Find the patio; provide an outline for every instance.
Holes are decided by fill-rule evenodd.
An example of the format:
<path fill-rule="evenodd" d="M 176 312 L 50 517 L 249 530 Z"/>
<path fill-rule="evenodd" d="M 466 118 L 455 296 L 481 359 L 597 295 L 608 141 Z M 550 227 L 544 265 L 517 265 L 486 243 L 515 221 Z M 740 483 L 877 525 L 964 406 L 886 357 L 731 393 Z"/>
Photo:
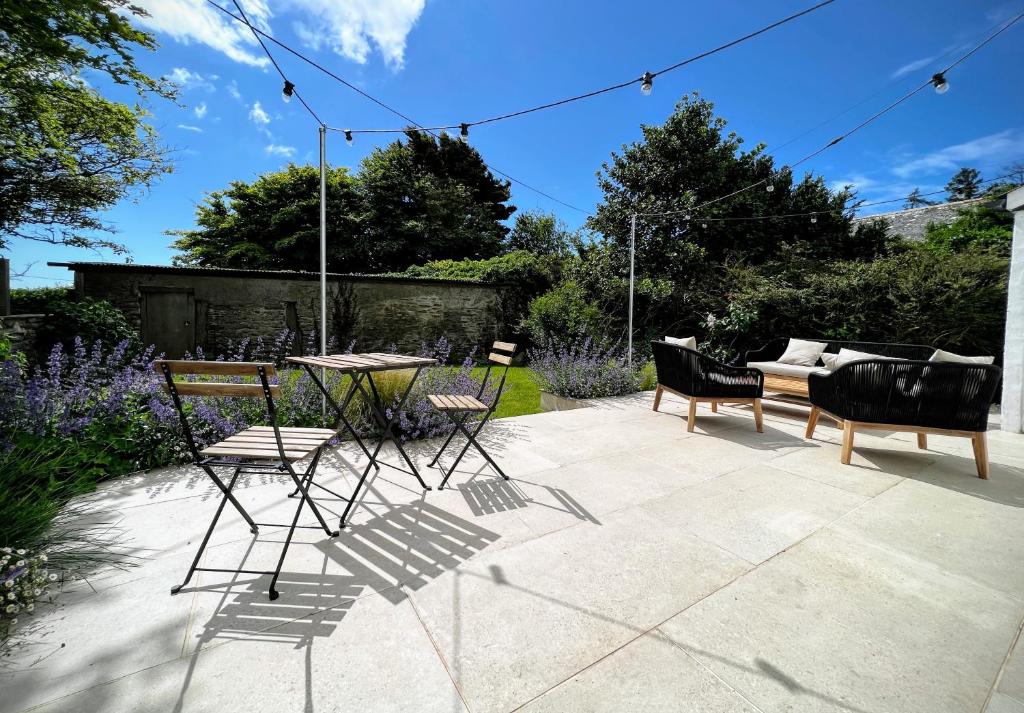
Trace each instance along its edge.
<path fill-rule="evenodd" d="M 839 464 L 840 432 L 824 421 L 812 442 L 803 439 L 806 411 L 766 406 L 763 435 L 743 407 L 702 408 L 695 434 L 685 432 L 686 402 L 666 394 L 659 413 L 651 412 L 652 393 L 595 402 L 591 408 L 494 421 L 483 439 L 513 480 L 506 484 L 469 455 L 447 490 L 422 493 L 411 476 L 385 467 L 372 481 L 347 530 L 331 541 L 315 530 L 298 530 L 279 583 L 280 599 L 267 601 L 267 577 L 202 573 L 176 597 L 168 591 L 185 573 L 218 499 L 215 489 L 196 467 L 172 468 L 113 482 L 93 498 L 120 527 L 142 565 L 77 583 L 18 632 L 22 643 L 0 670 L 3 711 L 474 711 L 979 711 L 1024 712 L 1024 644 L 1015 647 L 1024 614 L 1024 436 L 990 430 L 991 480 L 977 479 L 969 440 L 932 436 L 928 451 L 919 451 L 913 434 L 859 434 L 851 467 Z M 276 563 L 280 539 L 266 530 L 255 544 L 240 517 L 229 508 L 205 555 L 204 566 L 265 568 Z M 284 517 L 295 505 L 281 497 L 283 486 L 250 475 L 237 494 L 246 509 L 262 518 Z M 350 493 L 362 462 L 354 448 L 342 447 L 322 464 L 318 482 Z M 409 452 L 435 487 L 439 470 L 425 468 L 438 444 L 418 442 Z M 319 505 L 335 519 L 344 503 L 313 490 Z"/>

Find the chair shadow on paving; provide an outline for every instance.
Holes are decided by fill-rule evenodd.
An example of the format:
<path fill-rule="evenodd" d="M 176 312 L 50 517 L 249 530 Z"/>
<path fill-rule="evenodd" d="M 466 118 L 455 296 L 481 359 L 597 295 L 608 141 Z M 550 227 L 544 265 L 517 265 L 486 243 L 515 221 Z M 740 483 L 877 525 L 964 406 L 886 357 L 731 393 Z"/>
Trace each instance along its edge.
<path fill-rule="evenodd" d="M 480 516 L 524 508 L 532 505 L 544 507 L 564 512 L 578 519 L 601 525 L 600 521 L 565 490 L 546 485 L 540 485 L 551 497 L 556 504 L 548 504 L 531 497 L 521 488 L 520 483 L 537 484 L 514 480 L 506 481 L 500 478 L 474 479 L 459 485 L 458 489 L 475 516 Z"/>

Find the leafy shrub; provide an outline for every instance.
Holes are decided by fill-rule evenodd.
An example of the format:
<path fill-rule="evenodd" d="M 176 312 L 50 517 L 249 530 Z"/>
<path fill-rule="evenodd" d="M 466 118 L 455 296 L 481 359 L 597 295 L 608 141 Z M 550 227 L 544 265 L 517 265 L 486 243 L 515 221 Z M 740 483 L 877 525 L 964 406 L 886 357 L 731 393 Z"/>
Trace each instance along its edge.
<path fill-rule="evenodd" d="M 587 338 L 579 343 L 560 346 L 553 344 L 541 349 L 533 350 L 529 353 L 530 368 L 542 389 L 563 397 L 584 399 L 621 395 L 638 392 L 645 381 L 644 365 L 628 366 L 621 350 L 617 348 L 601 348 Z"/>
<path fill-rule="evenodd" d="M 927 227 L 924 244 L 927 249 L 943 254 L 949 254 L 962 252 L 968 249 L 981 249 L 990 250 L 1003 257 L 1009 257 L 1012 240 L 1013 217 L 1011 212 L 981 206 L 959 211 L 956 219 L 948 224 L 932 224 Z"/>
<path fill-rule="evenodd" d="M 48 315 L 36 336 L 36 350 L 39 355 L 47 355 L 55 344 L 61 344 L 67 350 L 72 349 L 76 337 L 86 344 L 92 344 L 99 340 L 111 345 L 125 341 L 129 352 L 139 351 L 140 346 L 136 331 L 128 322 L 124 314 L 108 301 L 90 298 L 75 299 L 71 290 L 64 288 L 32 288 L 11 290 L 12 309 L 19 313 L 40 313 Z"/>
<path fill-rule="evenodd" d="M 738 331 L 715 327 L 707 331 L 718 349 L 741 351 L 779 336 L 820 336 L 837 339 L 928 344 L 966 354 L 1001 355 L 1004 336 L 1009 261 L 986 249 L 973 249 L 945 255 L 923 247 L 913 247 L 901 253 L 867 263 L 847 262 L 802 264 L 797 261 L 786 266 L 738 267 L 728 270 L 723 291 L 727 296 L 726 308 L 718 321 L 740 315 Z"/>
<path fill-rule="evenodd" d="M 584 290 L 573 280 L 563 282 L 550 291 L 532 300 L 529 306 L 529 313 L 524 323 L 526 329 L 534 343 L 543 347 L 550 347 L 557 344 L 578 344 L 586 341 L 598 343 L 605 339 L 605 320 L 601 312 L 588 298 Z"/>

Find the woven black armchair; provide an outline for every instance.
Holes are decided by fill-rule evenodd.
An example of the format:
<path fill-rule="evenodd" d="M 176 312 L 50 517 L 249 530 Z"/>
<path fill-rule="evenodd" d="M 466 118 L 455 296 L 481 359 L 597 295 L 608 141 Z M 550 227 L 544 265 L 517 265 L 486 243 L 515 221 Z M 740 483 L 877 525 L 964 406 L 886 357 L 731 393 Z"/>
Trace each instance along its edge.
<path fill-rule="evenodd" d="M 761 403 L 764 379 L 763 373 L 753 368 L 729 366 L 691 349 L 661 341 L 652 341 L 652 348 L 658 380 L 653 409 L 658 410 L 663 392 L 668 391 L 689 400 L 687 430 L 693 432 L 695 424 L 697 402 L 711 402 L 712 411 L 717 412 L 718 403 L 750 403 L 753 407 L 757 432 L 763 431 Z"/>
<path fill-rule="evenodd" d="M 972 438 L 978 476 L 988 478 L 988 460 L 986 434 L 989 409 L 1000 381 L 1001 371 L 998 366 L 913 360 L 865 360 L 845 364 L 829 374 L 812 373 L 808 380 L 809 398 L 812 405 L 806 435 L 811 438 L 821 411 L 834 419 L 844 427 L 841 463 L 850 464 L 855 430 L 875 429 L 916 432 L 919 448 L 927 448 L 927 434 L 934 433 Z"/>

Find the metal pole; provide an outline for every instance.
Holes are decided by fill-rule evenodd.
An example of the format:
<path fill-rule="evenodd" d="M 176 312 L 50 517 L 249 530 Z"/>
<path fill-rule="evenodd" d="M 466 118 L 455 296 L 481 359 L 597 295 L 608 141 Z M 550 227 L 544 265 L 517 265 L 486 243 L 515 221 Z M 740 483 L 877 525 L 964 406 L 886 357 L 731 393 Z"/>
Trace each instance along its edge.
<path fill-rule="evenodd" d="M 634 286 L 635 246 L 635 242 L 636 222 L 637 214 L 633 213 L 631 217 L 630 244 L 629 296 L 628 313 L 628 342 L 627 361 L 629 366 L 632 367 L 633 343 L 633 320 Z"/>
<path fill-rule="evenodd" d="M 327 288 L 326 284 L 327 262 L 326 242 L 327 238 L 326 217 L 326 126 L 320 125 L 319 130 L 320 164 L 320 352 L 321 356 L 326 356 L 327 338 L 327 318 L 326 314 L 327 306 Z M 322 399 L 322 415 L 326 419 L 326 395 Z M 321 368 L 321 383 L 325 383 L 325 370 Z"/>

